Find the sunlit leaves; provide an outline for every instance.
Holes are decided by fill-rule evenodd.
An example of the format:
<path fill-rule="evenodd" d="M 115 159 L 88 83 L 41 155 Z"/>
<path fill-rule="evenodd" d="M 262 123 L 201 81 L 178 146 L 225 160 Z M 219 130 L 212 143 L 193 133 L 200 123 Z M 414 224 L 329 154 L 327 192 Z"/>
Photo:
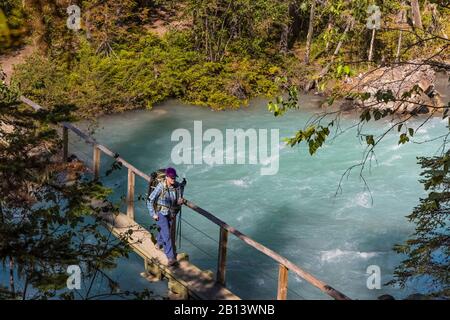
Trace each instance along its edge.
<path fill-rule="evenodd" d="M 343 77 L 344 76 L 353 76 L 354 74 L 354 73 L 351 69 L 349 65 L 345 65 L 339 64 L 336 68 L 335 75 L 338 79 Z"/>
<path fill-rule="evenodd" d="M 292 109 L 296 109 L 299 107 L 298 102 L 298 91 L 297 87 L 291 85 L 288 89 L 288 99 L 286 102 L 281 95 L 277 97 L 275 102 L 270 101 L 268 104 L 268 110 L 274 114 L 274 116 L 282 116 L 287 110 Z"/>
<path fill-rule="evenodd" d="M 398 144 L 404 144 L 408 142 L 409 140 L 409 138 L 406 133 L 402 133 L 399 138 L 399 140 Z"/>
<path fill-rule="evenodd" d="M 5 85 L 0 82 L 0 108 L 6 108 L 11 106 L 15 104 L 18 99 L 19 95 L 19 92 L 13 88 L 9 88 Z"/>
<path fill-rule="evenodd" d="M 373 145 L 375 145 L 375 141 L 373 135 L 367 135 L 366 138 L 366 143 L 369 145 L 375 146 Z"/>
<path fill-rule="evenodd" d="M 305 130 L 299 130 L 294 137 L 284 139 L 287 145 L 292 147 L 304 141 L 308 144 L 309 150 L 310 155 L 314 155 L 319 148 L 323 145 L 327 138 L 330 133 L 330 127 L 334 124 L 330 122 L 329 126 L 325 127 L 320 125 L 315 126 L 315 125 L 307 127 Z"/>

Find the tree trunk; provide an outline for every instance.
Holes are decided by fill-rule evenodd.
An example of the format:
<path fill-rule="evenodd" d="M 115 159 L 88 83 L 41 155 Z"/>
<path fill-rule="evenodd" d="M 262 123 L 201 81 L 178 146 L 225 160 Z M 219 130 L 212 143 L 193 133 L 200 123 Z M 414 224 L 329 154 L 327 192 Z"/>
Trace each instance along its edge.
<path fill-rule="evenodd" d="M 27 289 L 29 284 L 28 277 L 27 275 L 25 278 L 25 280 L 24 287 L 22 295 L 22 300 L 26 300 Z"/>
<path fill-rule="evenodd" d="M 208 17 L 205 17 L 205 46 L 206 54 L 208 57 L 209 61 L 212 61 L 212 54 L 210 50 L 210 45 L 208 39 L 209 41 L 209 32 Z"/>
<path fill-rule="evenodd" d="M 325 47 L 325 52 L 328 52 L 329 48 L 330 42 L 327 36 L 326 46 Z M 332 22 L 329 22 L 327 26 L 327 32 L 329 33 L 331 31 L 332 27 Z"/>
<path fill-rule="evenodd" d="M 412 18 L 414 27 L 416 28 L 423 29 L 422 21 L 421 17 L 420 8 L 418 0 L 411 0 Z"/>
<path fill-rule="evenodd" d="M 399 36 L 397 48 L 396 57 L 396 62 L 399 62 L 400 58 L 400 53 L 402 44 L 402 40 L 404 24 L 406 20 L 406 13 L 404 9 L 402 9 L 399 13 L 397 21 L 397 23 L 399 26 L 400 31 L 399 32 Z M 402 8 L 404 5 L 404 3 L 402 3 Z"/>
<path fill-rule="evenodd" d="M 311 44 L 313 32 L 314 20 L 315 14 L 316 0 L 312 0 L 310 12 L 310 17 L 308 30 L 306 46 L 305 63 L 308 64 L 310 63 L 310 56 Z"/>
<path fill-rule="evenodd" d="M 280 39 L 279 46 L 281 52 L 284 53 L 288 52 L 289 48 L 291 48 L 293 43 L 294 38 L 292 34 L 293 28 L 293 22 L 295 19 L 295 3 L 294 1 L 290 1 L 288 6 L 288 10 L 287 14 L 288 18 L 288 21 L 282 23 L 282 31 Z"/>
<path fill-rule="evenodd" d="M 9 259 L 9 275 L 10 287 L 10 291 L 13 297 L 15 296 L 15 291 L 14 274 L 14 260 L 11 256 Z"/>
<path fill-rule="evenodd" d="M 403 31 L 401 29 L 399 35 L 397 50 L 396 55 L 396 62 L 399 62 L 400 58 L 400 54 L 402 43 L 402 35 Z"/>
<path fill-rule="evenodd" d="M 374 40 L 375 40 L 376 29 L 374 28 L 372 31 L 372 35 L 370 45 L 368 57 L 368 60 L 369 62 L 372 61 L 373 53 Z"/>
<path fill-rule="evenodd" d="M 283 24 L 282 27 L 282 31 L 279 44 L 280 51 L 285 54 L 288 50 L 288 42 L 289 32 L 289 28 L 288 24 Z"/>
<path fill-rule="evenodd" d="M 445 28 L 443 28 L 441 21 L 440 15 L 437 9 L 437 4 L 428 4 L 428 9 L 431 13 L 432 17 L 431 28 L 431 33 L 438 35 L 440 32 L 444 38 L 448 39 L 448 37 L 445 32 Z"/>

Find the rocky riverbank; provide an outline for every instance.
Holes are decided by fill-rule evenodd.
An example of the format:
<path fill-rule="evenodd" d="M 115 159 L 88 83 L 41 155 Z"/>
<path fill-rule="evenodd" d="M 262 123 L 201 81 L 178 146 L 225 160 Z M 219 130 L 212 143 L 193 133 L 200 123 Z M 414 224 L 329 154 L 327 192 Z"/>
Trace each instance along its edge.
<path fill-rule="evenodd" d="M 346 111 L 369 108 L 384 110 L 389 109 L 398 113 L 407 114 L 426 114 L 432 112 L 442 111 L 444 103 L 441 97 L 442 94 L 436 89 L 437 70 L 450 66 L 443 63 L 440 68 L 431 64 L 418 61 L 411 61 L 406 63 L 401 63 L 390 66 L 377 68 L 353 78 L 347 79 L 344 85 L 344 91 L 350 93 L 340 105 L 340 109 Z M 370 93 L 369 99 L 363 99 L 356 94 L 358 93 Z"/>

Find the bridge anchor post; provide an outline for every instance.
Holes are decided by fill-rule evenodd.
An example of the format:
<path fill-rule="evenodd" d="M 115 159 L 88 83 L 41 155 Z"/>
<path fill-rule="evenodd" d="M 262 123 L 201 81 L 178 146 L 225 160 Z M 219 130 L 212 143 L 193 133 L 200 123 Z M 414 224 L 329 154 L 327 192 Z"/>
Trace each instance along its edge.
<path fill-rule="evenodd" d="M 155 282 L 160 281 L 163 277 L 162 271 L 161 270 L 158 265 L 152 262 L 145 258 L 144 263 L 145 272 L 141 273 L 141 277 L 142 276 L 151 282 Z"/>
<path fill-rule="evenodd" d="M 167 276 L 168 280 L 168 295 L 170 299 L 177 300 L 187 300 L 189 297 L 189 293 L 187 288 L 170 276 Z"/>

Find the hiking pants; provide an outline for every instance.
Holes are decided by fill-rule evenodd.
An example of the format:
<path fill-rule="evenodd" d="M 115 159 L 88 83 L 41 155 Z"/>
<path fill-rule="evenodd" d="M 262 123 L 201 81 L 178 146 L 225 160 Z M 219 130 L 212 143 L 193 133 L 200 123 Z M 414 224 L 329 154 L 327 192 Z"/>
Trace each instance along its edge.
<path fill-rule="evenodd" d="M 175 255 L 174 248 L 171 237 L 171 232 L 170 232 L 172 224 L 172 219 L 170 218 L 170 214 L 164 215 L 158 212 L 158 219 L 157 224 L 160 228 L 160 230 L 157 237 L 157 241 L 158 245 L 162 245 L 164 249 L 164 252 L 169 260 L 175 259 Z"/>

